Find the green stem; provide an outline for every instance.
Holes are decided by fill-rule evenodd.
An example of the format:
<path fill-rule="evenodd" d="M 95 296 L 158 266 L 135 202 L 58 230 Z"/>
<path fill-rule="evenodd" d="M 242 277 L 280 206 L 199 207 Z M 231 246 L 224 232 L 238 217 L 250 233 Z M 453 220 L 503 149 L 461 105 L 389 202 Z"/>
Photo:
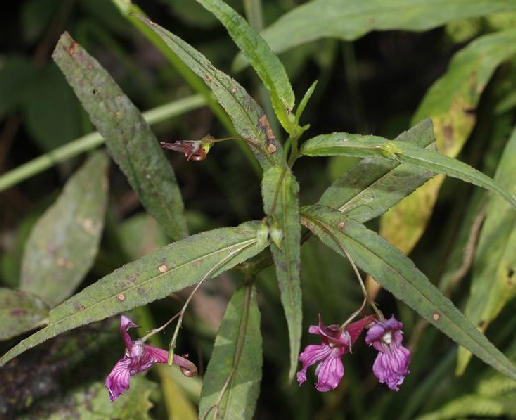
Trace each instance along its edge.
<path fill-rule="evenodd" d="M 63 146 L 22 165 L 8 172 L 0 177 L 0 192 L 5 190 L 49 168 L 68 159 L 96 148 L 105 141 L 98 132 L 94 132 L 77 139 Z M 154 124 L 184 113 L 193 109 L 198 108 L 206 104 L 205 99 L 199 95 L 195 95 L 158 107 L 144 113 L 143 114 L 144 119 L 150 124 Z"/>

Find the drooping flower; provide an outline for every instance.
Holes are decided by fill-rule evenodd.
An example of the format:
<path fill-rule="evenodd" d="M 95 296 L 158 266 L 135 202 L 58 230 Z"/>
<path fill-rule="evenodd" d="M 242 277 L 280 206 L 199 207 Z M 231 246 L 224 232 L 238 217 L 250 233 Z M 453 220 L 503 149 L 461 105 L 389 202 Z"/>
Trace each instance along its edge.
<path fill-rule="evenodd" d="M 319 325 L 309 327 L 310 334 L 318 334 L 321 338 L 321 345 L 308 345 L 301 354 L 299 358 L 303 366 L 296 376 L 297 380 L 300 385 L 306 381 L 306 372 L 308 367 L 319 362 L 315 372 L 318 378 L 318 380 L 315 386 L 318 391 L 325 392 L 336 388 L 344 375 L 344 367 L 341 358 L 344 354 L 351 351 L 353 345 L 366 325 L 370 323 L 376 318 L 373 314 L 349 325 L 343 330 L 337 325 L 326 326 L 322 324 L 321 318 L 319 316 Z"/>
<path fill-rule="evenodd" d="M 117 362 L 111 372 L 106 379 L 105 385 L 109 392 L 109 396 L 112 403 L 114 401 L 130 387 L 130 377 L 149 368 L 155 363 L 168 363 L 168 351 L 146 344 L 141 339 L 133 342 L 126 330 L 135 327 L 139 327 L 129 318 L 122 314 L 120 329 L 126 348 L 124 357 Z M 195 376 L 197 372 L 196 366 L 184 357 L 173 355 L 173 363 L 179 366 L 183 374 L 187 376 Z"/>
<path fill-rule="evenodd" d="M 389 320 L 376 321 L 367 332 L 365 340 L 368 345 L 372 345 L 379 352 L 373 365 L 373 372 L 377 377 L 381 383 L 385 383 L 390 389 L 398 391 L 399 387 L 404 381 L 405 375 L 409 374 L 408 366 L 410 362 L 410 351 L 402 345 L 403 335 L 402 329 L 404 325 L 392 316 Z"/>

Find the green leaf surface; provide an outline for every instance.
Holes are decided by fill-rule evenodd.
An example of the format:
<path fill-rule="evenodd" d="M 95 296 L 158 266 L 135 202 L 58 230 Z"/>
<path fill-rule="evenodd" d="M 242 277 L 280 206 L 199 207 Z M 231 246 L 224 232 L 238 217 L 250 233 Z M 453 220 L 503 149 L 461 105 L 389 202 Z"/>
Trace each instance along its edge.
<path fill-rule="evenodd" d="M 114 419 L 121 420 L 151 420 L 149 412 L 153 405 L 150 398 L 152 392 L 158 387 L 155 383 L 150 381 L 141 375 L 137 375 L 131 378 L 130 389 L 126 391 L 123 397 L 111 403 L 108 397 L 107 391 L 103 383 L 97 382 L 87 387 L 76 388 L 61 400 L 57 400 L 55 405 L 39 411 L 37 405 L 26 415 L 19 415 L 18 420 L 56 420 L 68 419 L 81 420 L 110 420 Z"/>
<path fill-rule="evenodd" d="M 269 92 L 272 105 L 278 119 L 286 131 L 293 135 L 295 128 L 293 120 L 290 116 L 295 104 L 295 97 L 284 67 L 277 56 L 273 53 L 268 45 L 258 33 L 248 24 L 246 20 L 223 1 L 219 0 L 196 0 L 208 10 L 215 15 L 228 31 L 232 39 L 247 58 Z"/>
<path fill-rule="evenodd" d="M 25 116 L 25 122 L 27 129 L 42 151 L 48 152 L 64 145 L 82 134 L 81 107 L 71 88 L 63 78 L 61 73 L 55 64 L 51 62 L 38 70 L 36 76 L 25 87 L 20 96 L 24 99 L 23 107 Z"/>
<path fill-rule="evenodd" d="M 429 117 L 433 120 L 438 151 L 450 157 L 455 157 L 460 152 L 471 133 L 476 121 L 475 109 L 485 88 L 497 67 L 516 53 L 516 30 L 508 30 L 480 37 L 472 42 L 453 57 L 447 71 L 428 91 L 413 118 L 413 123 Z M 430 217 L 444 177 L 437 176 L 413 194 L 409 199 L 402 202 L 382 217 L 380 233 L 406 253 L 410 252 L 421 236 Z M 411 236 L 403 235 L 407 230 L 411 231 Z"/>
<path fill-rule="evenodd" d="M 169 241 L 161 228 L 153 217 L 147 214 L 137 214 L 124 221 L 120 226 L 118 230 L 121 245 L 127 256 L 132 260 L 140 258 L 166 245 Z"/>
<path fill-rule="evenodd" d="M 281 162 L 282 153 L 280 144 L 277 143 L 264 111 L 260 107 L 241 85 L 229 76 L 217 69 L 213 65 L 205 56 L 178 37 L 143 16 L 136 16 L 136 18 L 143 22 L 158 35 L 175 54 L 196 74 L 200 77 L 213 92 L 219 103 L 226 111 L 239 135 L 247 141 L 260 164 L 264 170 Z"/>
<path fill-rule="evenodd" d="M 516 367 L 495 347 L 466 318 L 415 266 L 413 262 L 383 238 L 363 225 L 347 218 L 337 211 L 326 207 L 303 207 L 301 211 L 303 223 L 327 245 L 341 255 L 345 255 L 343 251 L 345 249 L 360 268 L 375 278 L 383 287 L 412 308 L 433 325 L 488 364 L 502 373 L 516 380 Z"/>
<path fill-rule="evenodd" d="M 0 323 L 0 340 L 4 340 L 8 339 L 35 328 L 41 320 L 43 320 L 48 314 L 48 307 L 43 301 L 36 296 L 22 291 L 14 290 L 7 288 L 0 288 L 0 319 L 2 319 L 2 323 Z"/>
<path fill-rule="evenodd" d="M 373 157 L 362 160 L 332 184 L 322 195 L 317 204 L 334 208 L 359 222 L 364 222 L 380 215 L 410 193 L 423 184 L 430 178 L 434 176 L 433 172 L 424 170 L 410 163 L 404 163 L 377 157 Z M 432 147 L 435 140 L 431 119 L 426 119 L 397 137 L 396 140 L 411 143 L 423 148 Z"/>
<path fill-rule="evenodd" d="M 268 245 L 268 241 L 260 247 L 256 246 L 256 234 L 260 224 L 256 222 L 247 222 L 235 228 L 222 228 L 191 236 L 183 240 L 168 245 L 138 260 L 121 267 L 80 292 L 52 310 L 49 315 L 49 325 L 21 342 L 0 359 L 0 366 L 30 348 L 58 334 L 86 324 L 91 323 L 165 297 L 172 293 L 194 284 L 206 277 L 213 277 L 256 255 Z"/>
<path fill-rule="evenodd" d="M 268 170 L 264 175 L 262 183 L 262 194 L 264 202 L 264 212 L 274 218 L 273 227 L 277 222 L 277 228 L 283 232 L 280 249 L 272 242 L 271 249 L 274 261 L 281 299 L 288 325 L 290 349 L 290 362 L 289 379 L 293 378 L 297 367 L 300 348 L 302 321 L 302 304 L 300 278 L 301 255 L 301 230 L 298 198 L 299 186 L 292 172 L 287 168 L 274 167 Z"/>
<path fill-rule="evenodd" d="M 283 16 L 270 26 L 260 33 L 275 53 L 279 53 L 299 45 L 322 38 L 330 37 L 348 41 L 354 40 L 374 30 L 399 30 L 424 31 L 445 24 L 449 21 L 507 11 L 516 11 L 516 4 L 510 0 L 370 0 L 366 1 L 346 0 L 314 0 L 298 6 Z M 237 68 L 243 67 L 246 63 L 242 56 L 238 56 L 236 63 Z"/>
<path fill-rule="evenodd" d="M 217 335 L 213 352 L 204 379 L 199 409 L 200 419 L 238 419 L 244 420 L 253 418 L 257 399 L 259 394 L 262 371 L 262 340 L 260 328 L 260 314 L 256 300 L 255 290 L 250 285 L 235 292 L 229 303 Z"/>
<path fill-rule="evenodd" d="M 467 301 L 465 312 L 467 317 L 480 331 L 484 332 L 488 326 L 515 295 L 516 259 L 516 214 L 505 201 L 495 194 L 489 197 L 487 208 L 487 215 L 483 225 L 475 256 L 470 295 Z M 516 158 L 516 131 L 515 129 L 505 149 L 496 172 L 495 179 L 499 185 L 516 195 L 516 178 L 514 174 Z M 463 373 L 470 358 L 470 353 L 463 349 L 459 349 L 458 360 L 458 371 Z"/>
<path fill-rule="evenodd" d="M 36 66 L 28 57 L 11 54 L 5 56 L 0 69 L 0 117 L 4 118 L 7 114 L 11 113 L 24 102 L 27 95 L 30 91 L 29 87 L 32 86 L 32 82 L 38 77 L 38 71 Z"/>
<path fill-rule="evenodd" d="M 401 162 L 412 163 L 424 169 L 448 175 L 498 193 L 504 197 L 516 210 L 516 199 L 509 193 L 495 184 L 493 180 L 479 171 L 464 163 L 439 153 L 421 148 L 416 145 L 398 141 L 390 141 L 386 139 L 373 136 L 342 133 L 333 133 L 328 135 L 321 135 L 308 140 L 301 149 L 301 153 L 307 156 L 351 156 L 364 158 L 374 156 L 397 160 Z"/>
<path fill-rule="evenodd" d="M 107 170 L 109 161 L 104 152 L 97 152 L 90 157 L 84 165 L 68 181 L 57 201 L 43 214 L 34 227 L 27 242 L 22 262 L 22 267 L 20 289 L 40 297 L 52 308 L 72 294 L 89 270 L 96 256 L 103 228 L 108 192 Z"/>
<path fill-rule="evenodd" d="M 154 135 L 138 110 L 106 71 L 79 45 L 66 33 L 61 36 L 52 57 L 59 66 L 89 115 L 92 122 L 105 139 L 108 150 L 115 161 L 125 174 L 140 200 L 149 213 L 153 215 L 171 238 L 178 239 L 187 236 L 186 221 L 183 212 L 184 208 L 182 199 L 175 176 Z"/>
<path fill-rule="evenodd" d="M 516 30 L 512 29 L 483 36 L 475 40 L 459 52 L 455 54 L 445 74 L 435 82 L 426 94 L 412 120 L 413 124 L 425 118 L 431 117 L 434 124 L 436 138 L 439 151 L 448 156 L 455 157 L 463 147 L 476 121 L 476 115 L 475 111 L 481 96 L 484 91 L 496 68 L 502 63 L 516 54 Z M 512 2 L 512 7 L 516 8 L 516 3 Z"/>

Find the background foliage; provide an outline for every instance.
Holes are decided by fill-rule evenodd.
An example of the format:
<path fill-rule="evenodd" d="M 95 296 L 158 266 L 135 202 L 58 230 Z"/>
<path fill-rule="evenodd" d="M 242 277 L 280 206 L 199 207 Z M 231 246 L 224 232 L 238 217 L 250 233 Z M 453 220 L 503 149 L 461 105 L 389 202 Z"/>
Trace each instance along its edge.
<path fill-rule="evenodd" d="M 503 0 L 409 0 L 357 2 L 342 0 L 225 1 L 262 33 L 287 70 L 269 74 L 279 63 L 250 59 L 265 87 L 238 52 L 242 38 L 226 31 L 217 18 L 194 1 L 169 0 L 137 2 L 144 13 L 205 55 L 217 67 L 243 86 L 233 85 L 221 108 L 202 81 L 143 22 L 125 15 L 129 3 L 97 0 L 28 0 L 7 5 L 0 18 L 0 195 L 0 351 L 3 355 L 38 325 L 49 325 L 52 335 L 70 328 L 67 317 L 82 299 L 74 296 L 49 314 L 49 309 L 100 279 L 98 295 L 109 297 L 90 320 L 131 309 L 143 332 L 159 326 L 182 307 L 191 286 L 206 274 L 215 275 L 258 253 L 269 243 L 255 244 L 258 222 L 271 209 L 271 185 L 281 185 L 282 196 L 275 213 L 293 251 L 287 265 L 281 264 L 282 252 L 270 245 L 276 266 L 260 271 L 253 290 L 233 292 L 247 280 L 245 268 L 224 273 L 202 285 L 191 301 L 176 352 L 187 353 L 200 367 L 201 378 L 183 378 L 174 367 L 157 366 L 131 384 L 131 390 L 112 406 L 101 383 L 123 351 L 116 317 L 71 330 L 28 351 L 1 367 L 0 418 L 99 418 L 148 419 L 197 418 L 197 403 L 202 414 L 208 411 L 220 386 L 222 367 L 206 367 L 211 357 L 219 363 L 224 344 L 239 342 L 232 334 L 242 312 L 248 310 L 249 346 L 263 347 L 263 360 L 256 358 L 237 372 L 248 385 L 241 395 L 257 397 L 255 418 L 329 419 L 360 418 L 405 419 L 516 418 L 515 382 L 477 360 L 370 279 L 367 285 L 386 315 L 393 313 L 405 324 L 405 336 L 413 353 L 410 374 L 397 394 L 377 384 L 371 374 L 372 354 L 358 342 L 351 358 L 345 358 L 346 376 L 339 389 L 320 395 L 310 386 L 290 382 L 297 353 L 292 340 L 303 332 L 302 344 L 314 342 L 304 332 L 322 315 L 325 323 L 340 323 L 361 304 L 362 296 L 348 262 L 313 238 L 307 240 L 297 256 L 299 217 L 308 228 L 316 217 L 331 221 L 335 214 L 291 205 L 297 198 L 302 206 L 317 203 L 347 212 L 372 230 L 357 230 L 364 241 L 377 230 L 411 258 L 417 266 L 513 363 L 516 357 L 513 333 L 516 214 L 504 198 L 453 178 L 436 177 L 379 219 L 379 215 L 431 176 L 420 170 L 403 192 L 395 183 L 387 184 L 385 197 L 373 197 L 383 205 L 351 207 L 355 199 L 364 204 L 368 198 L 339 195 L 348 182 L 374 176 L 363 162 L 353 167 L 363 154 L 300 159 L 284 178 L 278 168 L 283 142 L 296 128 L 284 110 L 319 80 L 300 122 L 310 125 L 303 139 L 336 131 L 413 142 L 426 149 L 435 139 L 440 153 L 457 158 L 490 176 L 506 191 L 515 196 L 516 136 L 513 131 L 516 105 L 515 33 L 516 5 Z M 235 136 L 248 129 L 266 142 L 267 131 L 228 117 L 222 108 L 235 107 L 260 118 L 258 104 L 264 108 L 278 142 L 271 161 L 257 159 L 242 141 L 217 143 L 203 162 L 186 161 L 180 153 L 160 154 L 157 141 Z M 50 56 L 64 30 L 114 77 L 121 91 L 103 91 L 108 82 L 82 74 L 75 78 L 92 99 L 81 104 Z M 110 109 L 98 111 L 99 95 L 125 102 L 117 126 L 108 121 L 105 132 L 100 127 Z M 336 154 L 330 135 L 302 146 L 305 154 Z M 113 289 L 133 276 L 139 279 L 140 296 L 113 294 Z M 150 178 L 126 163 L 160 156 L 148 170 L 161 176 Z M 343 233 L 341 240 L 362 268 L 370 262 Z M 92 152 L 104 141 L 93 132 L 92 119 L 118 165 L 109 164 L 104 151 Z M 299 298 L 298 280 L 303 292 L 303 327 L 299 305 L 288 306 L 288 298 Z M 70 280 L 49 289 L 48 272 Z M 139 147 L 138 135 L 157 137 L 148 149 Z M 396 260 L 402 256 L 382 242 L 377 249 Z M 167 347 L 171 333 L 153 336 L 154 344 Z M 136 140 L 117 151 L 116 136 Z M 244 24 L 219 17 L 230 31 Z M 196 233 L 185 246 L 170 240 L 184 237 Z M 376 149 L 377 155 L 398 153 L 400 143 L 397 149 Z M 204 259 L 202 264 L 188 262 L 192 252 Z M 168 283 L 175 275 L 180 278 L 171 295 Z M 210 76 L 212 69 L 203 63 L 197 71 Z M 147 254 L 145 258 L 110 275 L 116 269 Z M 152 110 L 144 114 L 153 132 L 139 116 L 138 110 Z M 139 132 L 126 132 L 137 117 Z M 381 284 L 394 293 L 399 282 Z M 253 402 L 240 407 L 251 417 Z M 223 243 L 226 247 L 223 256 L 213 254 Z M 261 384 L 253 380 L 263 364 Z M 211 89 L 219 89 L 215 82 L 202 77 Z M 408 174 L 406 155 L 398 157 Z M 345 233 L 363 228 L 350 223 Z M 203 375 L 211 388 L 200 389 Z M 299 280 L 294 267 L 302 260 Z M 222 88 L 233 81 L 221 77 Z M 232 394 L 238 410 L 241 398 Z M 245 89 L 257 102 L 246 100 Z"/>

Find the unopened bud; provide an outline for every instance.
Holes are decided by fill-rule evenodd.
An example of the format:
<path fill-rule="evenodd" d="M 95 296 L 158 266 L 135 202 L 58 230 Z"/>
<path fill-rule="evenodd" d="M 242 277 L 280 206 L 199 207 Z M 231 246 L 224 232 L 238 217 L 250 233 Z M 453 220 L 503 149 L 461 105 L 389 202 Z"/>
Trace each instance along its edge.
<path fill-rule="evenodd" d="M 256 247 L 259 248 L 264 248 L 266 245 L 268 240 L 269 232 L 269 228 L 266 222 L 267 221 L 263 221 L 257 231 L 256 236 Z"/>
<path fill-rule="evenodd" d="M 281 248 L 281 244 L 283 236 L 283 230 L 279 228 L 280 227 L 274 221 L 273 224 L 271 225 L 269 230 L 270 236 L 275 245 L 279 248 Z"/>

